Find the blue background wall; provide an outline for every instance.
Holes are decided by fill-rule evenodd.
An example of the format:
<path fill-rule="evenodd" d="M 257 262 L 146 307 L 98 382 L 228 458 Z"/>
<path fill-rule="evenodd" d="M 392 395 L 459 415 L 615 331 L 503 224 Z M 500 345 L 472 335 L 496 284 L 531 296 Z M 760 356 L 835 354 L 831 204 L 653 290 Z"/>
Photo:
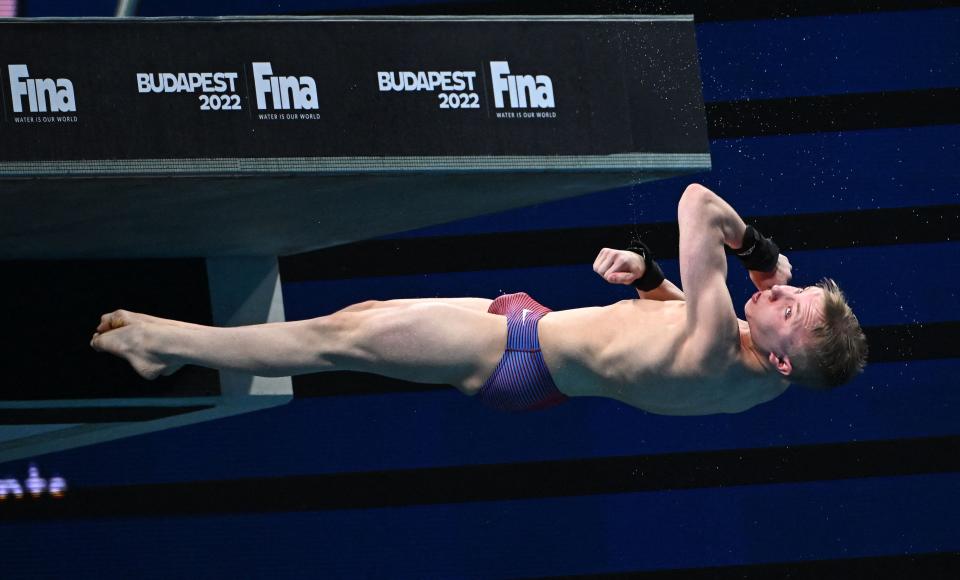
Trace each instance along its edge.
<path fill-rule="evenodd" d="M 769 12 L 727 14 L 702 2 L 673 3 L 696 11 L 701 68 L 711 127 L 712 173 L 621 189 L 392 236 L 366 247 L 399 252 L 400 264 L 374 264 L 363 273 L 333 269 L 364 249 L 342 248 L 281 260 L 288 319 L 321 315 L 361 299 L 495 294 L 523 289 L 554 309 L 604 304 L 630 296 L 629 289 L 605 285 L 584 262 L 573 265 L 543 244 L 541 261 L 523 267 L 490 269 L 471 255 L 450 254 L 442 267 L 422 272 L 411 249 L 428 238 L 439 248 L 483 246 L 485 235 L 540 231 L 546 239 L 589 237 L 594 228 L 661 228 L 675 221 L 677 197 L 689 181 L 700 181 L 724 196 L 745 217 L 769 221 L 795 265 L 795 281 L 806 284 L 828 275 L 841 281 L 872 340 L 871 365 L 853 383 L 827 395 L 798 389 L 744 414 L 707 417 L 660 417 L 603 400 L 578 400 L 546 412 L 516 416 L 497 415 L 449 389 L 355 377 L 298 377 L 296 400 L 281 408 L 37 458 L 45 473 L 58 472 L 93 506 L 85 517 L 4 520 L 0 503 L 0 577 L 135 576 L 514 577 L 678 570 L 707 577 L 812 576 L 875 577 L 909 569 L 911 578 L 954 577 L 960 545 L 960 464 L 957 332 L 960 316 L 960 220 L 960 138 L 955 99 L 960 83 L 960 10 L 952 2 L 800 3 L 795 18 Z M 396 6 L 388 2 L 144 2 L 141 15 L 299 13 Z M 114 2 L 30 2 L 25 5 L 28 16 L 110 14 Z M 740 131 L 724 129 L 719 119 L 759 104 L 771 127 Z M 472 11 L 544 11 L 545 3 L 468 4 Z M 746 277 L 732 264 L 729 285 L 737 304 L 750 295 Z M 0 476 L 25 477 L 27 461 L 0 465 Z M 668 277 L 680 281 L 674 253 L 662 262 Z M 864 110 L 877 112 L 868 124 L 856 121 Z M 558 3 L 557 9 L 577 10 L 577 3 Z M 875 217 L 894 227 L 869 227 Z"/>

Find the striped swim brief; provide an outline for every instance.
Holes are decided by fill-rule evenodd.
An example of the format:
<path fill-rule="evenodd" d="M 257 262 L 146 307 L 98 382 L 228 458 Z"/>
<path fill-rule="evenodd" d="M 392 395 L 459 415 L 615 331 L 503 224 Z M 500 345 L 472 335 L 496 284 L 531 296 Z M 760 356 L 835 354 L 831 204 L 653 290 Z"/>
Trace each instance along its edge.
<path fill-rule="evenodd" d="M 506 316 L 508 328 L 507 341 L 505 352 L 498 366 L 479 391 L 478 396 L 483 404 L 493 409 L 510 412 L 547 409 L 565 401 L 569 398 L 558 390 L 546 366 L 541 352 L 537 329 L 539 319 L 552 311 L 538 303 L 525 293 L 503 295 L 495 299 L 487 312 Z"/>

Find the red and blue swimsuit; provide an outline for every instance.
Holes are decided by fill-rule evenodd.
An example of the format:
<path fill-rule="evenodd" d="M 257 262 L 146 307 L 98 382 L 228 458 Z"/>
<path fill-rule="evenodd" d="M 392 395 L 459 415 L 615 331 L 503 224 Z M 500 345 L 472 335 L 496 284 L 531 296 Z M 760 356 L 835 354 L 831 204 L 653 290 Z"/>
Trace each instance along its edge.
<path fill-rule="evenodd" d="M 499 410 L 511 412 L 544 409 L 560 404 L 568 399 L 556 386 L 543 359 L 537 331 L 539 319 L 551 311 L 534 300 L 525 293 L 503 295 L 495 299 L 487 312 L 507 316 L 508 332 L 505 352 L 497 368 L 480 389 L 478 396 L 483 405 Z"/>

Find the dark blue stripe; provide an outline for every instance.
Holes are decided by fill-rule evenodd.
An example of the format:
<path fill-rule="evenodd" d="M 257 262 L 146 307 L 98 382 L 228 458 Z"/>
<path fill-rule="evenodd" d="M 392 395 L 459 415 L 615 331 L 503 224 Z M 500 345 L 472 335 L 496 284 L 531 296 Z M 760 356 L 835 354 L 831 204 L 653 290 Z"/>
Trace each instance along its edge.
<path fill-rule="evenodd" d="M 114 16 L 117 5 L 116 0 L 85 0 L 81 2 L 74 0 L 28 0 L 21 12 L 21 16 L 36 17 L 62 16 L 67 17 L 98 16 Z"/>
<path fill-rule="evenodd" d="M 960 86 L 960 55 L 957 32 L 960 28 L 960 9 L 944 9 L 908 12 L 889 12 L 823 17 L 731 22 L 704 23 L 696 27 L 705 100 L 709 102 L 865 92 L 872 92 Z"/>
<path fill-rule="evenodd" d="M 417 578 L 432 577 L 493 578 L 733 565 L 766 562 L 838 558 L 960 550 L 955 524 L 960 516 L 960 502 L 955 501 L 960 475 L 860 479 L 832 482 L 739 487 L 556 499 L 425 506 L 412 508 L 332 511 L 309 513 L 151 519 L 148 526 L 139 520 L 126 520 L 0 525 L 0 541 L 5 547 L 5 573 L 11 574 L 10 559 L 30 564 L 12 573 L 26 577 L 108 577 L 128 574 L 127 561 L 115 559 L 118 553 L 137 554 L 137 570 L 160 578 L 182 573 L 186 564 L 191 576 L 232 577 L 299 577 L 305 575 L 327 578 Z M 71 558 L 35 557 L 52 547 L 70 552 Z"/>

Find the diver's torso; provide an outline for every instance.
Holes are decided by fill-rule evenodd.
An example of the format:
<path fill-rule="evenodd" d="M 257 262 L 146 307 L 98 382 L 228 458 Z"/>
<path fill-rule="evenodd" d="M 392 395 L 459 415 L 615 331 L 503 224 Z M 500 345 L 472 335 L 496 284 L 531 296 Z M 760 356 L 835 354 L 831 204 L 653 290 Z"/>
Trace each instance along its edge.
<path fill-rule="evenodd" d="M 559 389 L 569 396 L 600 396 L 613 398 L 653 413 L 677 415 L 690 415 L 740 411 L 778 396 L 786 387 L 782 381 L 751 369 L 742 362 L 739 344 L 730 344 L 729 357 L 715 358 L 708 365 L 687 346 L 686 303 L 679 301 L 625 300 L 606 307 L 584 308 L 550 313 L 539 321 L 539 336 L 545 361 Z"/>

